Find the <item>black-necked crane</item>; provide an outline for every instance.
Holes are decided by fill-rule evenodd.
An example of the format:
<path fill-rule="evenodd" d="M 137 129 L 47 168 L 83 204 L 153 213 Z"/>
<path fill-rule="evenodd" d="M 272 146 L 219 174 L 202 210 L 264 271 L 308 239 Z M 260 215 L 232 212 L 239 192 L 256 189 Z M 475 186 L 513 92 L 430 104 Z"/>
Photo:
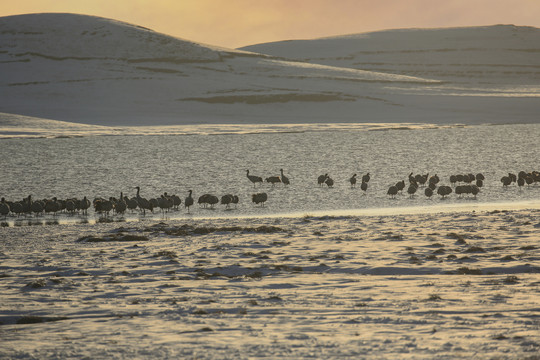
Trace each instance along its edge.
<path fill-rule="evenodd" d="M 520 191 L 522 188 L 525 184 L 525 179 L 522 177 L 520 177 L 517 181 L 517 183 L 519 187 Z"/>
<path fill-rule="evenodd" d="M 8 203 L 6 202 L 4 198 L 2 198 L 0 202 L 0 215 L 7 217 L 7 216 L 10 212 L 10 207 Z"/>
<path fill-rule="evenodd" d="M 354 174 L 353 174 L 351 178 L 350 177 L 349 181 L 351 185 L 351 188 L 354 188 L 356 186 L 357 178 L 356 179 L 357 175 L 356 173 Z"/>
<path fill-rule="evenodd" d="M 189 213 L 189 209 L 191 205 L 192 206 L 194 202 L 194 199 L 192 197 L 192 190 L 189 190 L 188 193 L 189 193 L 187 197 L 185 198 L 184 203 L 185 207 L 188 209 L 188 213 Z"/>
<path fill-rule="evenodd" d="M 285 185 L 289 185 L 290 183 L 290 181 L 288 177 L 284 175 L 283 170 L 284 169 L 280 169 L 281 177 L 281 182 Z"/>
<path fill-rule="evenodd" d="M 83 214 L 87 215 L 87 211 L 89 207 L 90 209 L 91 203 L 90 201 L 85 195 L 82 200 L 80 202 L 79 206 L 80 208 L 83 212 Z"/>
<path fill-rule="evenodd" d="M 334 184 L 334 180 L 330 177 L 328 175 L 325 181 L 326 185 L 330 188 L 331 186 L 332 188 Z"/>
<path fill-rule="evenodd" d="M 182 201 L 181 200 L 179 196 L 175 194 L 173 194 L 172 196 L 171 194 L 171 199 L 173 202 L 173 208 L 176 210 L 178 210 L 179 206 L 180 206 Z"/>
<path fill-rule="evenodd" d="M 230 204 L 231 204 L 233 199 L 233 195 L 231 194 L 226 194 L 221 197 L 221 204 L 226 206 L 227 209 L 230 208 Z"/>
<path fill-rule="evenodd" d="M 115 212 L 118 214 L 124 214 L 127 208 L 127 205 L 124 199 L 123 194 L 121 191 L 120 198 L 115 202 L 114 206 Z"/>
<path fill-rule="evenodd" d="M 137 203 L 140 209 L 142 209 L 143 213 L 144 216 L 146 211 L 147 210 L 153 211 L 153 209 L 154 207 L 149 200 L 140 196 L 140 187 L 138 186 L 134 188 L 138 189 L 137 190 L 136 197 Z"/>
<path fill-rule="evenodd" d="M 252 175 L 249 174 L 249 170 L 246 170 L 246 175 L 249 180 L 253 183 L 253 184 L 255 188 L 256 183 L 262 183 L 263 181 L 262 177 L 258 176 Z"/>
<path fill-rule="evenodd" d="M 317 180 L 319 186 L 323 186 L 321 185 L 324 184 L 328 176 L 328 174 L 323 174 L 325 175 L 320 175 Z"/>
<path fill-rule="evenodd" d="M 472 185 L 471 188 L 471 192 L 474 197 L 475 199 L 477 195 L 480 191 L 479 187 L 475 185 Z"/>
<path fill-rule="evenodd" d="M 235 206 L 235 209 L 236 207 L 239 202 L 239 197 L 237 195 L 233 195 L 232 202 Z"/>
<path fill-rule="evenodd" d="M 365 194 L 367 192 L 368 184 L 367 182 L 362 182 L 361 185 L 361 190 L 364 191 Z"/>
<path fill-rule="evenodd" d="M 395 188 L 396 187 L 398 191 L 402 192 L 405 187 L 405 181 L 403 180 L 400 181 L 395 184 Z"/>
<path fill-rule="evenodd" d="M 417 190 L 418 186 L 417 187 L 416 182 L 412 183 L 411 183 L 408 188 L 407 191 L 411 199 L 413 197 Z"/>
<path fill-rule="evenodd" d="M 370 174 L 368 171 L 368 173 L 362 176 L 362 182 L 368 183 L 370 180 Z"/>
<path fill-rule="evenodd" d="M 280 183 L 281 181 L 280 177 L 278 176 L 270 176 L 265 179 L 266 181 L 267 182 L 272 184 L 272 186 L 275 186 L 276 183 Z"/>
<path fill-rule="evenodd" d="M 31 201 L 30 204 L 31 211 L 37 216 L 43 213 L 44 209 L 44 204 L 42 201 L 38 200 L 36 201 Z"/>
<path fill-rule="evenodd" d="M 217 196 L 210 194 L 204 194 L 199 197 L 198 203 L 203 205 L 206 209 L 206 205 L 210 205 L 210 208 L 213 209 L 215 204 L 219 203 L 219 199 Z"/>
<path fill-rule="evenodd" d="M 128 198 L 128 196 L 125 196 L 124 199 L 125 203 L 126 201 L 127 209 L 130 210 L 132 212 L 137 208 L 138 204 L 137 199 L 135 198 Z"/>
<path fill-rule="evenodd" d="M 253 202 L 258 205 L 259 204 L 261 204 L 261 206 L 264 206 L 264 204 L 267 200 L 267 198 L 268 198 L 266 193 L 258 193 L 256 194 L 252 194 L 252 202 Z"/>
<path fill-rule="evenodd" d="M 442 185 L 437 189 L 437 193 L 444 199 L 446 196 L 451 194 L 453 190 L 452 189 L 450 186 Z"/>

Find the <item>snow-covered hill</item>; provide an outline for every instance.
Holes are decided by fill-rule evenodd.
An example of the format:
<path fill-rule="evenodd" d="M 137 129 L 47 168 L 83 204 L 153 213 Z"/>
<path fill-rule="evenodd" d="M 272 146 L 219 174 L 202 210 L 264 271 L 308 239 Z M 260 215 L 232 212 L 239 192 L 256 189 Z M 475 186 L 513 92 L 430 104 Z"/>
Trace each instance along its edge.
<path fill-rule="evenodd" d="M 352 50 L 348 42 L 365 36 L 319 40 L 321 46 L 307 47 L 305 42 L 293 42 L 276 56 L 199 44 L 121 22 L 92 16 L 54 13 L 0 17 L 0 112 L 79 123 L 101 125 L 166 125 L 212 123 L 403 122 L 475 123 L 498 122 L 532 122 L 539 112 L 536 83 L 533 76 L 528 76 L 528 88 L 514 82 L 498 82 L 498 87 L 457 87 L 463 77 L 458 75 L 438 76 L 432 71 L 405 71 L 406 66 L 393 66 L 407 52 L 407 43 L 399 44 L 399 51 L 384 51 L 392 41 L 372 41 L 372 46 L 382 46 L 381 54 L 387 52 L 387 65 L 358 66 L 356 58 L 326 61 L 325 57 L 340 58 Z M 408 32 L 418 39 L 409 48 L 413 53 L 429 31 L 417 30 Z M 538 56 L 530 43 L 519 55 Z M 279 43 L 252 48 L 265 52 Z M 426 59 L 423 65 L 419 59 L 417 68 L 432 68 Z M 478 71 L 494 68 L 486 65 L 478 67 Z M 481 44 L 481 40 L 468 39 L 469 43 Z M 462 37 L 466 38 L 469 30 L 463 28 Z"/>
<path fill-rule="evenodd" d="M 495 26 L 430 29 L 401 29 L 309 40 L 285 41 L 248 46 L 242 49 L 256 52 L 308 62 L 366 70 L 425 77 L 461 84 L 475 84 L 476 86 L 540 84 L 540 28 L 509 25 L 495 25 Z"/>

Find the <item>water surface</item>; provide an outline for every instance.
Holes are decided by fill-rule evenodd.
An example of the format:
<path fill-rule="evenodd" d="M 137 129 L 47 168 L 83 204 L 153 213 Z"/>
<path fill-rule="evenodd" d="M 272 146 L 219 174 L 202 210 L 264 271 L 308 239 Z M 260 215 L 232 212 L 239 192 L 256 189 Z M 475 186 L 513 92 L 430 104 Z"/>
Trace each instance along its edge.
<path fill-rule="evenodd" d="M 219 196 L 229 193 L 240 195 L 240 203 L 236 209 L 225 210 L 222 205 L 210 210 L 193 207 L 191 216 L 241 216 L 345 210 L 438 206 L 509 202 L 527 202 L 534 205 L 540 197 L 540 184 L 520 189 L 515 185 L 504 189 L 499 179 L 510 172 L 539 170 L 540 148 L 537 144 L 540 137 L 540 124 L 404 129 L 395 128 L 378 131 L 367 131 L 363 128 L 331 129 L 311 131 L 305 126 L 301 132 L 259 132 L 250 127 L 250 133 L 175 135 L 97 136 L 69 138 L 2 139 L 0 194 L 10 200 L 18 200 L 31 194 L 33 198 L 106 197 L 124 195 L 132 197 L 136 194 L 135 186 L 141 186 L 141 197 L 158 197 L 165 192 L 185 197 L 189 189 L 193 190 L 195 199 L 205 192 Z M 478 198 L 467 197 L 461 198 L 453 194 L 445 200 L 437 196 L 427 199 L 421 188 L 412 199 L 405 193 L 392 200 L 386 194 L 387 188 L 411 174 L 438 174 L 442 184 L 450 185 L 449 175 L 463 173 L 483 173 L 487 179 Z M 264 178 L 278 174 L 281 167 L 292 182 L 290 186 L 265 184 L 254 187 L 246 176 L 246 171 Z M 368 172 L 372 175 L 367 192 L 351 188 L 348 179 L 356 172 L 359 177 Z M 264 208 L 254 206 L 251 202 L 251 193 L 268 192 L 268 200 Z M 328 173 L 336 182 L 333 188 L 317 186 L 317 176 Z M 188 216 L 183 209 L 171 216 Z"/>

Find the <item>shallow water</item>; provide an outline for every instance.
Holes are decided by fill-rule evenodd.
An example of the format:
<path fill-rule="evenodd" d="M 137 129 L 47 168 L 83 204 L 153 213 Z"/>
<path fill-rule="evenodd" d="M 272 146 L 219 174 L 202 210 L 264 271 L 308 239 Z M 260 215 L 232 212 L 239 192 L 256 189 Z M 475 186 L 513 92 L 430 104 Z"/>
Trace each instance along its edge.
<path fill-rule="evenodd" d="M 185 197 L 188 189 L 193 189 L 195 199 L 205 192 L 219 196 L 229 193 L 240 195 L 240 203 L 236 209 L 226 210 L 222 205 L 210 210 L 193 207 L 191 216 L 239 216 L 324 211 L 437 206 L 452 204 L 471 205 L 499 202 L 534 202 L 540 198 L 540 186 L 530 186 L 520 190 L 515 184 L 505 190 L 499 180 L 509 172 L 539 170 L 540 147 L 536 145 L 540 134 L 540 125 L 508 125 L 374 131 L 350 128 L 341 130 L 309 131 L 309 126 L 301 132 L 257 133 L 255 129 L 249 134 L 126 136 L 95 136 L 75 138 L 37 139 L 1 139 L 0 145 L 2 149 L 0 187 L 1 196 L 11 200 L 18 200 L 31 194 L 33 198 L 106 197 L 124 195 L 135 196 L 135 186 L 141 186 L 141 195 L 148 198 L 158 197 L 165 192 Z M 385 194 L 389 186 L 406 179 L 410 172 L 424 174 L 438 174 L 442 184 L 450 185 L 449 175 L 463 173 L 483 173 L 487 180 L 476 200 L 470 197 L 460 198 L 454 194 L 443 200 L 438 196 L 429 199 L 424 196 L 422 187 L 412 199 L 405 193 L 392 200 Z M 254 187 L 246 176 L 246 171 L 264 178 L 278 174 L 281 167 L 290 179 L 291 186 L 265 184 Z M 359 177 L 368 172 L 372 175 L 366 195 L 359 188 L 351 189 L 348 179 L 356 172 Z M 251 204 L 251 193 L 268 192 L 268 200 L 264 208 Z M 335 181 L 334 188 L 318 187 L 317 177 L 327 172 Z M 188 216 L 184 209 L 169 216 L 177 217 Z"/>

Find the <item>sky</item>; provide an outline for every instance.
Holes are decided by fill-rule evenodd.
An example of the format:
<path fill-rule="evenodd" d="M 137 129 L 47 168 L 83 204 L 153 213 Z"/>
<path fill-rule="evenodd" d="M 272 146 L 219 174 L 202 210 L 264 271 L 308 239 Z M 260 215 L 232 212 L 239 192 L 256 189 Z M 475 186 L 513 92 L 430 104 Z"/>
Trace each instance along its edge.
<path fill-rule="evenodd" d="M 149 28 L 162 33 L 201 43 L 233 48 L 265 42 L 296 39 L 306 39 L 400 28 L 422 28 L 510 24 L 540 27 L 540 0 L 263 0 L 52 0 L 0 1 L 0 16 L 46 12 L 64 12 L 94 15 L 119 20 Z"/>

